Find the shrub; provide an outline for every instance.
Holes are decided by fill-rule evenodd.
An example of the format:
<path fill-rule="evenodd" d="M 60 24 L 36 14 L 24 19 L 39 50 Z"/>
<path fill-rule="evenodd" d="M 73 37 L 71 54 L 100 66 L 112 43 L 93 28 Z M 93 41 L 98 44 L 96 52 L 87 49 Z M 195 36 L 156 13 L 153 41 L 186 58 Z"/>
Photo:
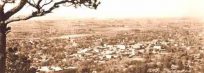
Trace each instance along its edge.
<path fill-rule="evenodd" d="M 8 48 L 7 55 L 7 61 L 6 66 L 7 64 L 7 71 L 6 69 L 7 73 L 35 73 L 37 69 L 36 68 L 32 68 L 31 65 L 31 60 L 29 60 L 28 56 L 21 54 L 16 47 L 12 48 Z"/>

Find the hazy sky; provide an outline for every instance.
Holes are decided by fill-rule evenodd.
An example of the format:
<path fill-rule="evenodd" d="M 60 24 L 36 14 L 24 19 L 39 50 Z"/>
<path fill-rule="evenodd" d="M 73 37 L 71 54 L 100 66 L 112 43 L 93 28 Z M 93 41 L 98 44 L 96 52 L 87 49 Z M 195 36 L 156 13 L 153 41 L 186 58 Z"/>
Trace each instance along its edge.
<path fill-rule="evenodd" d="M 98 8 L 97 10 L 90 9 L 83 7 L 75 9 L 74 7 L 69 7 L 67 8 L 63 7 L 56 10 L 54 12 L 52 15 L 48 15 L 43 18 L 55 17 L 74 18 L 88 18 L 86 17 L 94 18 L 92 17 L 99 18 L 111 18 L 138 17 L 183 17 L 187 16 L 196 17 L 204 17 L 204 0 L 101 0 L 102 3 L 101 4 Z M 22 14 L 22 12 L 28 12 L 28 7 L 26 7 L 18 14 Z"/>

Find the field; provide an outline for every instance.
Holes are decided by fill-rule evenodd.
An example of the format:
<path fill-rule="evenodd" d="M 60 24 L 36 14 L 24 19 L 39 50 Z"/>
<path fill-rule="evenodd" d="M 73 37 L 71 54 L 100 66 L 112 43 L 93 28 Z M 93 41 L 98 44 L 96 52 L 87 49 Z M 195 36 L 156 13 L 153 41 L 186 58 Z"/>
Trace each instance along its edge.
<path fill-rule="evenodd" d="M 25 72 L 36 71 L 40 73 L 107 73 L 204 73 L 204 45 L 203 47 L 204 32 L 203 34 L 204 23 L 203 23 L 197 19 L 183 18 L 165 18 L 161 19 L 156 19 L 85 19 L 55 20 L 32 20 L 19 22 L 11 24 L 11 31 L 8 35 L 7 42 L 8 51 L 9 55 L 8 66 L 8 70 L 11 72 L 18 72 L 20 73 Z"/>

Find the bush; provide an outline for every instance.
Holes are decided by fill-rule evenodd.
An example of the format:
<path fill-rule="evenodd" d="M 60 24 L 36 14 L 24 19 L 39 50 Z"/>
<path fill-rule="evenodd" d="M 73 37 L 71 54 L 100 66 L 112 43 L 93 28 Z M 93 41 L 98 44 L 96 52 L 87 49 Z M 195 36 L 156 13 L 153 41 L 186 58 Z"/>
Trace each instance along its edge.
<path fill-rule="evenodd" d="M 36 73 L 37 68 L 36 70 L 36 68 L 31 68 L 31 60 L 29 60 L 28 56 L 21 54 L 16 47 L 12 48 L 8 48 L 7 55 L 7 63 L 6 61 L 7 68 L 6 72 L 9 73 Z"/>

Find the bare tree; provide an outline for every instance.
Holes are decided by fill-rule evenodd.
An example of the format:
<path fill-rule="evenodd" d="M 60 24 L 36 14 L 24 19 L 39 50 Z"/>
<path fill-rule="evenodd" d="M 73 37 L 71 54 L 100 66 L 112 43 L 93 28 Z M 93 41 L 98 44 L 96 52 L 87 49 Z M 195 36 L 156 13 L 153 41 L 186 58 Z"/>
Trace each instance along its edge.
<path fill-rule="evenodd" d="M 24 20 L 27 20 L 31 18 L 36 17 L 43 16 L 49 13 L 50 13 L 57 8 L 58 8 L 63 5 L 64 6 L 73 6 L 77 8 L 78 7 L 82 6 L 82 5 L 92 9 L 96 9 L 97 7 L 100 3 L 98 0 L 1 0 L 0 3 L 0 71 L 1 73 L 5 73 L 6 59 L 6 35 L 7 33 L 10 29 L 7 25 L 12 22 Z M 24 6 L 28 5 L 34 8 L 35 10 L 30 15 L 22 17 L 11 18 L 11 16 L 12 16 L 18 12 L 24 7 L 26 7 Z M 11 9 L 7 11 L 5 11 L 7 4 L 12 4 L 10 3 L 17 4 L 17 6 L 16 6 Z M 47 7 L 45 9 L 45 5 L 46 6 L 51 6 L 47 8 Z"/>

